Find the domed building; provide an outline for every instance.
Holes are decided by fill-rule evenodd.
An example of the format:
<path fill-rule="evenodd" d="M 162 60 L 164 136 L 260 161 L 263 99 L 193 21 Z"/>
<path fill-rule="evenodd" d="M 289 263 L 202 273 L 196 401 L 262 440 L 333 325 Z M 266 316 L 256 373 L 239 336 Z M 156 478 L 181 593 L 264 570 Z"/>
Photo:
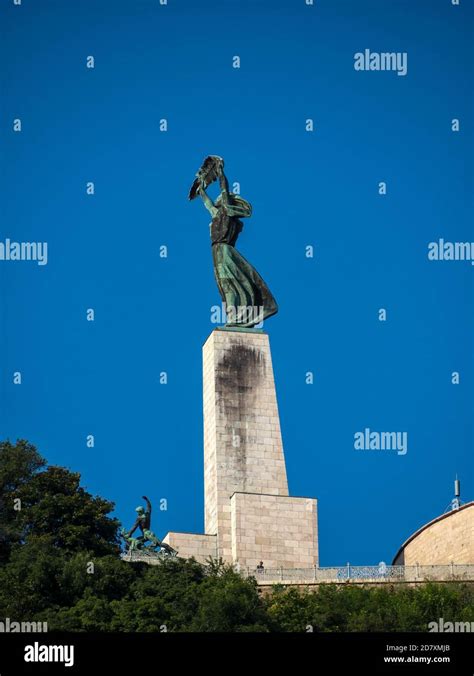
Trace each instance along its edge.
<path fill-rule="evenodd" d="M 403 543 L 393 560 L 393 565 L 403 565 L 408 566 L 417 565 L 474 564 L 474 500 L 460 506 L 456 506 L 452 510 L 441 515 L 421 527 Z"/>

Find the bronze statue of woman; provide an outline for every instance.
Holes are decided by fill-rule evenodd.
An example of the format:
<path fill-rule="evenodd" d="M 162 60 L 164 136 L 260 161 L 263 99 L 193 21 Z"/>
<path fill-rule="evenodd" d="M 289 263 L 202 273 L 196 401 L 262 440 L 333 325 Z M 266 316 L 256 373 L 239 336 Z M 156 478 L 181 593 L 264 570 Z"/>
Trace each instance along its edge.
<path fill-rule="evenodd" d="M 235 248 L 236 241 L 243 227 L 242 218 L 249 218 L 252 212 L 252 206 L 241 197 L 229 191 L 227 179 L 223 170 L 224 163 L 221 157 L 208 156 L 197 174 L 188 199 L 193 199 L 199 194 L 212 217 L 210 229 L 215 279 L 227 314 L 227 327 L 252 327 L 278 312 L 278 307 L 274 298 L 261 276 Z M 206 187 L 216 179 L 220 180 L 220 194 L 214 203 L 206 192 Z"/>

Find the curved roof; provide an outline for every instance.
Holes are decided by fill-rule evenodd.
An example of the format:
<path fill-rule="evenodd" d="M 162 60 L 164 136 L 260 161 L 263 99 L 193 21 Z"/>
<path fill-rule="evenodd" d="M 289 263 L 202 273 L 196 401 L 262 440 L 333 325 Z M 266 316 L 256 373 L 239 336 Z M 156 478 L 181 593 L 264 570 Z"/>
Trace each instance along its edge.
<path fill-rule="evenodd" d="M 474 507 L 474 500 L 460 506 L 459 508 L 451 510 L 443 514 L 428 522 L 412 534 L 401 546 L 393 559 L 392 566 L 408 544 L 418 536 L 422 532 L 434 524 L 444 519 L 449 518 L 450 515 L 456 514 L 470 507 Z"/>

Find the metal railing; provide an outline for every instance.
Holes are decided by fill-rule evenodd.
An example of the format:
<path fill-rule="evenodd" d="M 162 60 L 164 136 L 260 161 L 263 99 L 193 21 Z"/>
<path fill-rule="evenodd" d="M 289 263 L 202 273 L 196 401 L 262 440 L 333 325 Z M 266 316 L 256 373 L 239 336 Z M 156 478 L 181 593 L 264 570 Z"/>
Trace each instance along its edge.
<path fill-rule="evenodd" d="M 459 580 L 474 581 L 474 564 L 421 565 L 417 564 L 408 566 L 379 564 L 374 566 L 354 566 L 348 563 L 344 566 L 334 567 L 288 568 L 244 568 L 236 565 L 236 569 L 245 577 L 255 577 L 259 584 L 293 584 L 365 582 L 371 583 L 396 582 L 441 581 Z M 143 561 L 148 563 L 155 564 L 166 559 L 173 558 L 156 552 L 134 551 L 122 555 L 122 559 L 126 561 Z"/>
<path fill-rule="evenodd" d="M 301 569 L 294 568 L 262 569 L 240 568 L 240 572 L 247 577 L 255 577 L 259 584 L 274 584 L 317 583 L 321 582 L 336 583 L 359 582 L 400 582 L 464 580 L 474 581 L 474 564 L 453 564 L 443 565 L 417 565 L 405 566 L 399 565 L 353 566 L 349 564 L 338 567 L 317 567 Z"/>

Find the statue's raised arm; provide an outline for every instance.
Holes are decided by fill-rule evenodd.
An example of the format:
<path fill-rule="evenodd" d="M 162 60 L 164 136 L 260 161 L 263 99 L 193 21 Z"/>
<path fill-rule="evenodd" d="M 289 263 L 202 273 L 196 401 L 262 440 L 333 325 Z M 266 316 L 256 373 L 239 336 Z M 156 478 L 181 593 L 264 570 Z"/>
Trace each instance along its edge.
<path fill-rule="evenodd" d="M 150 515 L 151 517 L 152 507 L 151 503 L 147 496 L 142 496 L 142 498 L 146 503 L 147 507 L 146 509 L 146 513 Z"/>
<path fill-rule="evenodd" d="M 213 202 L 207 194 L 205 189 L 205 185 L 204 180 L 201 179 L 201 184 L 199 188 L 198 192 L 201 197 L 203 201 L 205 206 L 214 218 L 215 213 L 216 215 L 217 209 Z"/>

